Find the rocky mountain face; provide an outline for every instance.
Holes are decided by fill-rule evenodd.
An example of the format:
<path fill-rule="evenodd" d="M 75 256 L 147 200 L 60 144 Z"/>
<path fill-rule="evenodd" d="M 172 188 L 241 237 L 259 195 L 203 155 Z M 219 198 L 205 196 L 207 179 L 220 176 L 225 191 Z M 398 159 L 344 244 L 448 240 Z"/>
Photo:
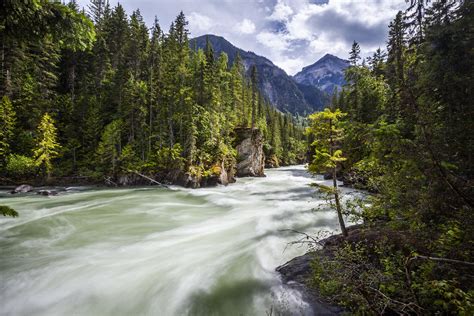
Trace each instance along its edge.
<path fill-rule="evenodd" d="M 252 64 L 257 66 L 259 88 L 275 107 L 283 112 L 288 112 L 293 114 L 306 115 L 322 109 L 328 101 L 328 96 L 316 87 L 310 85 L 301 89 L 299 84 L 283 70 L 275 65 L 269 60 L 252 52 L 243 50 L 236 47 L 222 37 L 213 35 L 204 35 L 190 40 L 190 45 L 192 49 L 205 48 L 207 39 L 208 39 L 217 55 L 224 52 L 229 56 L 229 65 L 232 64 L 238 53 L 239 53 L 249 77 Z"/>
<path fill-rule="evenodd" d="M 341 59 L 335 56 L 326 53 L 326 55 L 313 64 L 304 68 L 292 78 L 300 85 L 307 86 L 316 87 L 330 95 L 332 94 L 335 88 L 340 89 L 345 84 L 344 75 L 344 71 L 349 65 L 349 61 Z"/>

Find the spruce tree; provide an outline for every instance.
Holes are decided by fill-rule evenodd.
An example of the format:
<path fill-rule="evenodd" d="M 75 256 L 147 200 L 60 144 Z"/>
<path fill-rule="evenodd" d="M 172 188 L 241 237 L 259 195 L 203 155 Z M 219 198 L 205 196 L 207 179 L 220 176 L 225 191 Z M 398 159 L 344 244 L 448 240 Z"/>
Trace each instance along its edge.
<path fill-rule="evenodd" d="M 42 117 L 40 124 L 38 126 L 37 131 L 38 135 L 37 140 L 37 146 L 34 152 L 35 162 L 38 167 L 43 167 L 46 173 L 47 181 L 49 181 L 51 177 L 51 173 L 53 169 L 52 163 L 53 159 L 59 156 L 59 151 L 61 147 L 57 141 L 57 130 L 55 126 L 55 122 L 53 118 L 48 114 L 50 113 L 45 113 Z"/>
<path fill-rule="evenodd" d="M 356 66 L 361 58 L 360 53 L 360 47 L 359 45 L 355 40 L 352 45 L 351 50 L 349 54 L 349 59 L 350 63 L 352 66 Z"/>
<path fill-rule="evenodd" d="M 4 166 L 6 162 L 7 157 L 10 152 L 10 146 L 13 140 L 15 123 L 16 121 L 16 114 L 14 110 L 11 102 L 8 96 L 3 96 L 2 100 L 0 104 L 0 166 Z"/>

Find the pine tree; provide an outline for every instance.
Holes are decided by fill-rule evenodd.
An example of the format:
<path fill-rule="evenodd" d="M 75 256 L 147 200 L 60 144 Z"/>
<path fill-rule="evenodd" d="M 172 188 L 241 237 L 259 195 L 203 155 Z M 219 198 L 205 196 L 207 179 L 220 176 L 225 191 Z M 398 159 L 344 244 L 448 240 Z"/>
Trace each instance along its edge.
<path fill-rule="evenodd" d="M 14 134 L 14 130 L 16 119 L 16 114 L 14 110 L 11 102 L 8 96 L 3 96 L 2 100 L 0 104 L 0 166 L 3 166 L 5 164 L 7 157 L 10 152 L 10 146 L 12 142 Z"/>
<path fill-rule="evenodd" d="M 257 78 L 257 69 L 255 65 L 254 64 L 251 68 L 251 86 L 252 90 L 251 107 L 251 129 L 254 129 L 255 127 L 256 115 L 258 98 L 257 100 L 257 90 L 258 88 L 257 83 L 258 85 Z"/>
<path fill-rule="evenodd" d="M 360 47 L 359 45 L 355 40 L 352 45 L 351 50 L 349 55 L 349 59 L 350 63 L 352 66 L 356 66 L 361 58 L 360 53 Z"/>
<path fill-rule="evenodd" d="M 47 181 L 50 180 L 51 174 L 53 167 L 52 160 L 60 155 L 58 151 L 62 148 L 57 141 L 57 130 L 55 126 L 55 122 L 53 118 L 48 114 L 50 113 L 45 113 L 42 118 L 37 130 L 38 132 L 38 137 L 37 146 L 34 152 L 35 161 L 36 165 L 40 167 L 44 167 L 47 177 Z"/>
<path fill-rule="evenodd" d="M 96 154 L 99 163 L 102 167 L 105 172 L 111 171 L 113 175 L 116 173 L 119 159 L 122 153 L 122 139 L 121 141 L 122 121 L 120 120 L 115 120 L 108 124 L 105 128 L 102 134 L 101 140 L 98 146 Z"/>
<path fill-rule="evenodd" d="M 105 14 L 106 8 L 108 4 L 108 0 L 90 0 L 90 2 L 88 6 L 89 12 L 89 16 L 93 22 L 97 25 L 100 25 Z"/>

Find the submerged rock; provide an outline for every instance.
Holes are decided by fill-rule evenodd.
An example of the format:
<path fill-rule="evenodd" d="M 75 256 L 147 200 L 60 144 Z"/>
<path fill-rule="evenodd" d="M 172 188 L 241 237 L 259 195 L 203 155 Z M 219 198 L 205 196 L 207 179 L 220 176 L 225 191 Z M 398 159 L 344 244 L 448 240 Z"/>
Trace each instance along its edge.
<path fill-rule="evenodd" d="M 236 176 L 243 177 L 249 176 L 254 177 L 260 177 L 265 176 L 264 174 L 265 156 L 263 150 L 263 137 L 261 131 L 257 129 L 245 128 L 237 128 L 235 131 L 236 136 L 237 162 L 237 171 Z"/>
<path fill-rule="evenodd" d="M 11 190 L 11 194 L 21 193 L 25 193 L 33 191 L 34 188 L 33 187 L 29 185 L 24 184 L 17 187 L 12 191 Z"/>
<path fill-rule="evenodd" d="M 36 193 L 39 195 L 48 196 L 54 196 L 58 194 L 58 192 L 54 190 L 40 190 Z"/>

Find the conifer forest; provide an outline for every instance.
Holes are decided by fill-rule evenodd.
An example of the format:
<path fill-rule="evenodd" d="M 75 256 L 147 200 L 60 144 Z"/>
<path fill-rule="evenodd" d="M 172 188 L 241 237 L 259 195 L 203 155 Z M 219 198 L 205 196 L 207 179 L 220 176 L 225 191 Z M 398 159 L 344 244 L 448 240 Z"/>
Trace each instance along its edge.
<path fill-rule="evenodd" d="M 0 281 L 0 315 L 474 315 L 474 2 L 469 0 L 319 1 L 203 1 L 199 4 L 183 1 L 107 1 L 4 0 L 0 5 Z M 394 12 L 385 24 L 383 7 Z M 309 62 L 317 62 L 296 73 L 295 67 Z M 173 10 L 170 26 L 162 23 Z M 243 22 L 233 24 L 234 15 Z M 242 45 L 242 50 L 226 40 Z"/>

